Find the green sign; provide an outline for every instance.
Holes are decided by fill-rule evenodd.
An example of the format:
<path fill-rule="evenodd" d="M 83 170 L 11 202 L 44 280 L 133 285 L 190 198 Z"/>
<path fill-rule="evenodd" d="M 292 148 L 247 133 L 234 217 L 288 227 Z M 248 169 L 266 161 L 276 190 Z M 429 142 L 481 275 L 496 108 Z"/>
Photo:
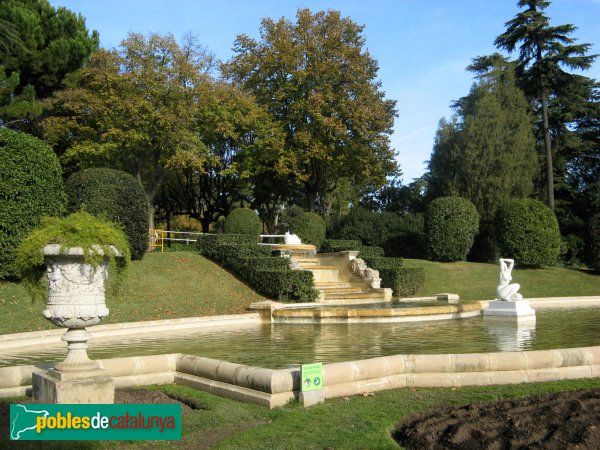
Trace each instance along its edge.
<path fill-rule="evenodd" d="M 181 405 L 168 404 L 10 404 L 10 440 L 181 440 Z"/>
<path fill-rule="evenodd" d="M 302 391 L 304 392 L 318 390 L 323 388 L 323 370 L 322 363 L 314 363 L 312 364 L 302 365 L 301 371 L 302 385 Z"/>

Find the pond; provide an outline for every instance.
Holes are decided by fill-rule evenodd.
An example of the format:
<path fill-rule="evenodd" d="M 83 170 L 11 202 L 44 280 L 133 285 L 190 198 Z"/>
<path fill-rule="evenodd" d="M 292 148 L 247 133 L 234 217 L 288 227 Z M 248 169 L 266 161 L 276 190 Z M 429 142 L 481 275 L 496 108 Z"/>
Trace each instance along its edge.
<path fill-rule="evenodd" d="M 89 356 L 94 359 L 179 352 L 262 367 L 279 368 L 311 362 L 337 362 L 400 354 L 472 353 L 582 347 L 600 345 L 600 308 L 583 308 L 579 309 L 537 309 L 537 321 L 532 324 L 489 320 L 482 317 L 454 320 L 400 323 L 330 324 L 260 324 L 172 333 L 167 336 L 146 334 L 119 339 L 92 339 L 89 343 Z M 66 344 L 61 342 L 51 346 L 0 351 L 0 366 L 6 366 L 61 361 L 66 353 Z"/>

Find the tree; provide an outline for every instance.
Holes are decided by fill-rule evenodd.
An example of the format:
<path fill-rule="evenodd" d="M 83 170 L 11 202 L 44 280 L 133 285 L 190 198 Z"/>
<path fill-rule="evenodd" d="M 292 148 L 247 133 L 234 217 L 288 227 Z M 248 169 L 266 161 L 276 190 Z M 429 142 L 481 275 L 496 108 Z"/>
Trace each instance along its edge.
<path fill-rule="evenodd" d="M 523 198 L 532 193 L 534 176 L 537 170 L 537 162 L 531 118 L 528 112 L 528 104 L 522 92 L 516 87 L 511 64 L 497 55 L 499 59 L 494 63 L 496 68 L 480 76 L 478 82 L 474 84 L 469 95 L 458 100 L 455 105 L 457 113 L 449 123 L 443 120 L 440 124 L 429 165 L 429 188 L 431 197 L 458 195 L 468 199 L 475 205 L 481 219 L 476 259 L 492 259 L 494 255 L 494 227 L 496 212 L 502 202 L 512 197 Z M 474 65 L 479 64 L 476 58 Z"/>
<path fill-rule="evenodd" d="M 148 226 L 154 229 L 154 200 L 169 172 L 183 168 L 201 170 L 206 158 L 206 148 L 198 133 L 197 115 L 198 105 L 203 99 L 203 87 L 208 81 L 207 71 L 212 61 L 211 57 L 188 36 L 181 47 L 172 36 L 130 34 L 121 44 L 119 51 L 101 49 L 95 52 L 89 64 L 69 80 L 68 88 L 55 94 L 51 102 L 52 112 L 43 122 L 44 135 L 59 153 L 64 151 L 63 159 L 72 170 L 103 165 L 123 170 L 134 175 L 144 187 L 148 209 Z"/>
<path fill-rule="evenodd" d="M 519 44 L 519 55 L 516 74 L 524 90 L 531 99 L 535 99 L 535 105 L 541 116 L 541 132 L 543 140 L 546 165 L 546 181 L 547 205 L 554 210 L 554 171 L 549 112 L 552 101 L 571 84 L 581 82 L 581 77 L 565 72 L 562 67 L 573 69 L 588 69 L 597 55 L 586 55 L 592 44 L 576 44 L 574 39 L 569 37 L 577 28 L 570 24 L 550 26 L 549 19 L 543 11 L 551 3 L 546 0 L 519 0 L 518 6 L 526 9 L 506 23 L 506 31 L 495 39 L 495 45 L 512 53 Z"/>
<path fill-rule="evenodd" d="M 226 76 L 253 94 L 282 130 L 285 137 L 284 150 L 274 167 L 282 176 L 300 187 L 310 211 L 319 211 L 327 216 L 331 209 L 331 192 L 335 191 L 341 179 L 346 179 L 356 186 L 368 184 L 383 185 L 388 175 L 393 175 L 397 168 L 389 141 L 396 112 L 394 101 L 385 99 L 377 78 L 378 64 L 363 47 L 365 42 L 361 34 L 363 28 L 334 11 L 312 13 L 307 9 L 299 9 L 294 24 L 284 18 L 277 21 L 267 18 L 262 20 L 260 41 L 256 41 L 245 35 L 237 36 L 234 48 L 236 55 L 225 66 Z"/>
<path fill-rule="evenodd" d="M 80 68 L 98 46 L 99 40 L 97 31 L 89 32 L 85 25 L 85 19 L 63 7 L 53 8 L 47 0 L 3 0 L 0 10 L 0 36 L 2 43 L 0 47 L 0 124 L 21 125 L 23 121 L 37 117 L 41 112 L 40 100 L 48 97 L 60 87 L 66 75 Z"/>

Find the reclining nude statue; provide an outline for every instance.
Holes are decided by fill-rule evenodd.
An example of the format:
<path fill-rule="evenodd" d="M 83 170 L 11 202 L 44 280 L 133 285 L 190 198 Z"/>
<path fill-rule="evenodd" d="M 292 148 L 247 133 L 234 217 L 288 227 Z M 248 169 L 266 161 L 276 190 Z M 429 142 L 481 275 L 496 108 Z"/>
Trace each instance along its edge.
<path fill-rule="evenodd" d="M 510 284 L 511 279 L 512 281 L 511 273 L 514 266 L 514 259 L 499 259 L 500 265 L 500 273 L 499 284 L 496 290 L 496 296 L 498 300 L 509 301 L 518 301 L 523 299 L 522 295 L 518 293 L 520 285 L 516 283 Z"/>

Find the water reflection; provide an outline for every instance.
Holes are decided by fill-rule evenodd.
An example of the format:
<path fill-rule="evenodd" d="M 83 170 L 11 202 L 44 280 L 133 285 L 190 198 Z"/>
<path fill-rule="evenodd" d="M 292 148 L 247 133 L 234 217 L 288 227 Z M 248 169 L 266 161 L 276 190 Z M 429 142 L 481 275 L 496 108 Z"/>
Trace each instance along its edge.
<path fill-rule="evenodd" d="M 532 344 L 535 340 L 536 323 L 535 316 L 526 319 L 514 317 L 495 317 L 484 317 L 485 327 L 492 338 L 495 339 L 498 350 L 504 352 L 530 350 Z"/>
<path fill-rule="evenodd" d="M 481 317 L 458 320 L 400 323 L 362 324 L 331 324 L 321 325 L 299 324 L 261 324 L 232 328 L 222 328 L 170 334 L 168 340 L 162 335 L 140 335 L 127 338 L 126 343 L 119 339 L 94 339 L 90 341 L 90 357 L 96 359 L 126 356 L 180 352 L 264 367 L 281 368 L 289 365 L 313 362 L 335 362 L 399 354 L 420 354 L 465 353 L 548 349 L 600 345 L 600 308 L 567 310 L 537 310 L 537 328 L 492 326 Z M 15 351 L 0 351 L 0 366 L 63 360 L 66 353 L 64 342 L 55 345 Z"/>

